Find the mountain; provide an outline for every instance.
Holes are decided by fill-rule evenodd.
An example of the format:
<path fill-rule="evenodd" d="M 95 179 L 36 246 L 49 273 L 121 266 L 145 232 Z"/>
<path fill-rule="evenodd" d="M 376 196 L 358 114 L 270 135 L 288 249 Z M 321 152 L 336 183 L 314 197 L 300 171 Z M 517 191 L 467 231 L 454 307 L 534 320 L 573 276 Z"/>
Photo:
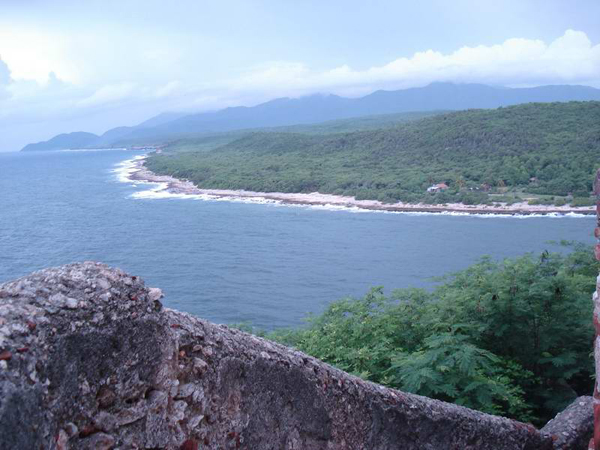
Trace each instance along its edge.
<path fill-rule="evenodd" d="M 596 167 L 600 167 L 600 102 L 556 102 L 552 103 L 531 103 L 495 109 L 474 109 L 437 115 L 381 129 L 333 134 L 317 134 L 269 132 L 249 133 L 212 151 L 167 152 L 151 156 L 146 163 L 148 168 L 157 173 L 189 179 L 202 188 L 227 189 L 241 189 L 266 192 L 316 192 L 355 196 L 359 199 L 437 203 L 483 203 L 494 200 L 487 192 L 514 197 L 525 195 L 546 202 L 565 201 L 571 193 L 581 205 L 590 202 L 589 194 Z M 450 188 L 447 193 L 429 194 L 427 188 L 436 183 L 446 183 Z"/>
<path fill-rule="evenodd" d="M 173 139 L 164 150 L 171 152 L 200 151 L 209 151 L 225 145 L 251 133 L 259 132 L 317 134 L 321 135 L 390 128 L 406 122 L 414 121 L 446 112 L 447 111 L 422 111 L 391 114 L 367 116 L 345 119 L 339 119 L 321 122 L 314 124 L 299 124 L 287 126 L 255 128 L 229 131 L 214 132 L 186 135 L 180 138 Z"/>
<path fill-rule="evenodd" d="M 353 99 L 330 95 L 316 95 L 294 99 L 284 98 L 274 100 L 252 107 L 236 107 L 214 112 L 189 115 L 161 125 L 134 133 L 141 138 L 158 137 L 188 133 L 227 131 L 248 128 L 270 127 L 323 122 L 323 121 L 381 114 L 387 114 L 413 111 L 460 110 L 476 108 L 494 108 L 522 103 L 537 102 L 600 100 L 600 90 L 583 86 L 549 86 L 513 89 L 492 87 L 478 84 L 433 83 L 425 87 L 393 91 L 377 91 L 364 97 Z"/>
<path fill-rule="evenodd" d="M 82 132 L 71 132 L 73 133 L 62 134 L 58 135 L 47 141 L 29 144 L 24 147 L 21 151 L 37 151 L 60 150 L 65 149 L 82 148 L 92 145 L 100 137 L 92 133 Z"/>
<path fill-rule="evenodd" d="M 156 126 L 162 125 L 180 118 L 186 116 L 186 113 L 165 112 L 151 118 L 139 124 L 136 128 L 150 128 Z"/>
<path fill-rule="evenodd" d="M 394 91 L 377 91 L 359 100 L 361 112 L 368 113 L 375 110 L 377 114 L 398 112 L 399 105 L 412 111 L 442 110 L 489 109 L 525 103 L 538 102 L 556 102 L 600 100 L 600 90 L 585 86 L 558 85 L 527 88 L 516 88 L 494 87 L 478 84 L 433 83 L 425 87 Z"/>
<path fill-rule="evenodd" d="M 128 130 L 109 130 L 94 146 L 149 144 L 160 144 L 171 140 L 196 134 L 220 132 L 254 128 L 287 126 L 374 115 L 439 110 L 459 110 L 479 108 L 494 108 L 532 102 L 581 101 L 600 100 L 600 89 L 583 86 L 546 86 L 531 88 L 514 88 L 494 87 L 477 84 L 434 83 L 424 87 L 393 91 L 377 91 L 362 98 L 345 98 L 334 95 L 313 95 L 296 99 L 280 98 L 251 107 L 230 107 L 222 110 L 181 116 L 176 113 L 160 115 Z"/>
<path fill-rule="evenodd" d="M 118 142 L 137 131 L 165 124 L 169 122 L 181 118 L 187 114 L 181 113 L 166 112 L 151 118 L 135 126 L 131 127 L 124 126 L 111 129 L 99 136 L 92 133 L 82 132 L 76 132 L 58 135 L 47 141 L 27 145 L 20 151 L 42 151 L 59 150 L 77 148 L 88 148 L 92 147 L 99 148 L 114 146 Z"/>

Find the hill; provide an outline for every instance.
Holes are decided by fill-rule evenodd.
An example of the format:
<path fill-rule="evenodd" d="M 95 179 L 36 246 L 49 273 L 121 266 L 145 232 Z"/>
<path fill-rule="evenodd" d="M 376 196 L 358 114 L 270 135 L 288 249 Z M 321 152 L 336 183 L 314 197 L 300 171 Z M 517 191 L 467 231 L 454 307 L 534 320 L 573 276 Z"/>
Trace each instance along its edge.
<path fill-rule="evenodd" d="M 208 152 L 191 151 L 172 154 L 153 155 L 147 162 L 147 167 L 154 172 L 189 179 L 202 188 L 227 189 L 242 189 L 265 192 L 317 192 L 355 196 L 359 199 L 374 199 L 390 202 L 401 201 L 435 203 L 463 202 L 476 203 L 505 200 L 506 195 L 532 194 L 547 202 L 565 201 L 564 197 L 572 194 L 584 203 L 589 201 L 594 168 L 600 164 L 600 102 L 536 103 L 489 110 L 471 110 L 438 115 L 384 129 L 327 135 L 292 133 L 253 133 Z M 430 184 L 444 182 L 450 189 L 436 193 L 427 193 Z"/>
<path fill-rule="evenodd" d="M 600 90 L 584 86 L 548 86 L 515 89 L 473 84 L 434 83 L 424 87 L 392 91 L 377 91 L 361 98 L 345 98 L 334 95 L 315 95 L 299 98 L 280 98 L 251 107 L 232 107 L 217 111 L 186 115 L 175 113 L 161 114 L 135 127 L 121 127 L 108 131 L 88 146 L 98 147 L 111 146 L 164 144 L 175 139 L 197 137 L 205 133 L 231 132 L 235 130 L 280 127 L 385 114 L 447 110 L 462 110 L 474 108 L 493 108 L 531 102 L 581 101 L 600 100 Z"/>
<path fill-rule="evenodd" d="M 414 112 L 368 116 L 355 118 L 334 120 L 313 124 L 303 124 L 287 126 L 237 130 L 227 132 L 203 133 L 186 135 L 169 143 L 168 148 L 170 152 L 211 150 L 227 144 L 243 137 L 257 132 L 280 133 L 299 133 L 313 135 L 320 135 L 388 128 L 404 123 L 439 114 L 443 111 L 428 111 L 424 112 Z"/>
<path fill-rule="evenodd" d="M 22 151 L 40 151 L 57 150 L 79 148 L 87 147 L 98 139 L 98 136 L 94 134 L 85 132 L 75 132 L 71 133 L 58 135 L 47 141 L 29 144 L 22 149 Z"/>

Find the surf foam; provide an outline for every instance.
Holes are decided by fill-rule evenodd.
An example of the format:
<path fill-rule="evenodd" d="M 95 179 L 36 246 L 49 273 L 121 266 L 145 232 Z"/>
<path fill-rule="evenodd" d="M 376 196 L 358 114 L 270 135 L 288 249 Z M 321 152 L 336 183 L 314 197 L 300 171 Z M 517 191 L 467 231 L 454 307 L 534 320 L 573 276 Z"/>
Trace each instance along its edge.
<path fill-rule="evenodd" d="M 377 213 L 411 215 L 415 216 L 432 215 L 452 216 L 461 217 L 522 219 L 539 218 L 588 218 L 593 216 L 573 212 L 563 213 L 552 213 L 512 214 L 508 212 L 504 214 L 500 213 L 473 213 L 458 211 L 441 211 L 437 212 L 421 211 L 400 211 L 374 210 L 353 206 L 330 204 L 313 204 L 289 203 L 283 200 L 273 199 L 257 196 L 247 197 L 223 195 L 178 193 L 168 191 L 169 183 L 165 182 L 155 182 L 136 179 L 131 179 L 132 174 L 138 171 L 140 162 L 147 158 L 147 155 L 139 155 L 118 163 L 112 171 L 119 182 L 132 184 L 133 188 L 142 185 L 150 185 L 154 187 L 132 193 L 130 197 L 136 199 L 148 200 L 171 199 L 257 204 L 275 206 L 293 207 L 326 211 L 340 211 L 354 213 Z"/>

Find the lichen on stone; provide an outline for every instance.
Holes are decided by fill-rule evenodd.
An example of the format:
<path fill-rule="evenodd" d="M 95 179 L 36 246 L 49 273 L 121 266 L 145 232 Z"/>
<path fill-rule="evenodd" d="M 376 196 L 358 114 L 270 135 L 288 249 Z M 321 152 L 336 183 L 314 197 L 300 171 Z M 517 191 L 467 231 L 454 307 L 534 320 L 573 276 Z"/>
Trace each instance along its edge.
<path fill-rule="evenodd" d="M 0 449 L 268 449 L 332 450 L 337 449 L 461 449 L 553 449 L 553 438 L 529 425 L 376 385 L 345 373 L 300 352 L 222 325 L 216 325 L 184 313 L 161 307 L 161 290 L 147 287 L 141 279 L 99 263 L 85 262 L 40 271 L 0 287 Z"/>

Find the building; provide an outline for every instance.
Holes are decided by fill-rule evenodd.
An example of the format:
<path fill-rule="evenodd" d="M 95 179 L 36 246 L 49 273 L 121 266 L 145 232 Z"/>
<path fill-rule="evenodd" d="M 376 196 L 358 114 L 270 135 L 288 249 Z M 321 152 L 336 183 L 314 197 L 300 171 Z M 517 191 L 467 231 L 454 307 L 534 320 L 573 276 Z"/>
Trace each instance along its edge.
<path fill-rule="evenodd" d="M 434 185 L 433 185 L 428 188 L 427 187 L 427 192 L 434 193 L 435 193 L 446 190 L 450 187 L 445 183 L 439 183 Z"/>

